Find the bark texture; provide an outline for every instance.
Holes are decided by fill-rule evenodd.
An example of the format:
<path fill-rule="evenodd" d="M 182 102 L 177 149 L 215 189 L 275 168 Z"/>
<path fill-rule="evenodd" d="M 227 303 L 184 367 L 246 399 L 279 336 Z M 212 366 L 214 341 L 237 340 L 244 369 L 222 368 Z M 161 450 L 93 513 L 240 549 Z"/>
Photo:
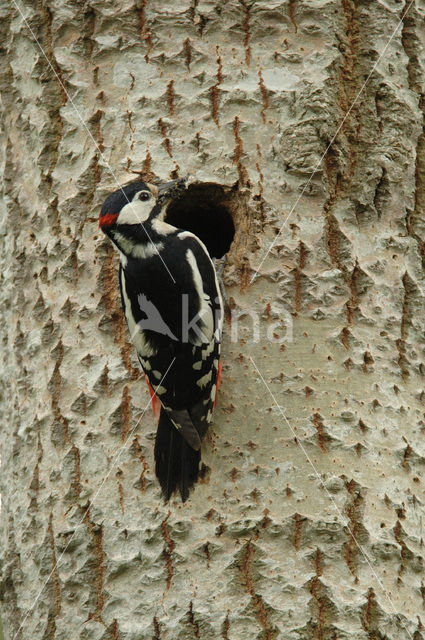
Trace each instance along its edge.
<path fill-rule="evenodd" d="M 6 639 L 164 640 L 169 639 L 403 640 L 423 638 L 425 595 L 423 559 L 425 404 L 423 311 L 425 250 L 424 2 L 392 0 L 221 0 L 17 1 L 33 33 L 10 1 L 0 4 L 2 117 L 1 164 L 3 187 L 1 234 L 2 437 L 0 577 L 1 611 Z M 145 388 L 128 338 L 118 296 L 116 255 L 97 230 L 98 209 L 106 194 L 117 187 L 107 163 L 122 183 L 132 178 L 131 169 L 162 178 L 190 173 L 197 180 L 238 186 L 230 202 L 236 225 L 236 237 L 227 259 L 225 279 L 235 312 L 253 309 L 261 316 L 260 342 L 252 344 L 249 318 L 233 344 L 229 324 L 224 330 L 222 391 L 202 456 L 212 471 L 184 506 L 177 499 L 164 507 L 153 471 L 153 422 Z M 277 301 L 293 334 L 282 347 L 267 340 L 267 330 L 278 320 Z M 296 207 L 251 286 L 250 279 L 295 203 Z M 256 365 L 287 418 L 286 422 L 257 372 Z M 324 153 L 347 112 L 331 149 Z"/>

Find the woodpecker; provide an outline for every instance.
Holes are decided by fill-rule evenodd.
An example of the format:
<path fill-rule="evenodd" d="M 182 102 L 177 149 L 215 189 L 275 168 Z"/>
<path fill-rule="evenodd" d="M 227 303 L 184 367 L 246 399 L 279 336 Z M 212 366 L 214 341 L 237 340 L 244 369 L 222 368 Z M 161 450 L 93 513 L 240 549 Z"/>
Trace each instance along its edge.
<path fill-rule="evenodd" d="M 123 187 L 108 196 L 101 209 L 99 226 L 119 250 L 120 258 L 119 278 L 123 308 L 130 334 L 149 388 L 154 414 L 158 421 L 154 452 L 156 473 L 166 502 L 178 489 L 183 502 L 187 500 L 190 490 L 201 472 L 201 443 L 211 420 L 221 373 L 220 348 L 223 313 L 222 300 L 214 266 L 205 245 L 192 233 L 175 227 L 164 221 L 167 206 L 172 199 L 179 197 L 185 188 L 185 180 L 176 180 L 155 186 L 139 180 Z"/>

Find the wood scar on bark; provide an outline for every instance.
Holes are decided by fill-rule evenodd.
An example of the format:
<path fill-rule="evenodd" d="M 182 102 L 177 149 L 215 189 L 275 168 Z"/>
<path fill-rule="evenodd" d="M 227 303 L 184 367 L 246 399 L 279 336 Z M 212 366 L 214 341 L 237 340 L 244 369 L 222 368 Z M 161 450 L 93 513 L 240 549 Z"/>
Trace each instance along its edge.
<path fill-rule="evenodd" d="M 266 124 L 266 120 L 265 111 L 268 109 L 269 105 L 269 98 L 267 89 L 264 83 L 264 82 L 261 69 L 260 68 L 258 72 L 259 80 L 259 84 L 261 95 L 262 95 L 263 107 L 261 111 L 261 115 L 263 123 Z"/>
<path fill-rule="evenodd" d="M 145 55 L 145 60 L 148 64 L 149 60 L 149 55 L 153 47 L 152 34 L 148 26 L 146 19 L 146 9 L 149 0 L 142 0 L 140 6 L 138 10 L 139 22 L 139 31 L 142 38 L 146 42 L 147 46 L 147 51 Z"/>
<path fill-rule="evenodd" d="M 146 479 L 145 475 L 149 468 L 148 464 L 145 458 L 142 453 L 142 449 L 139 441 L 136 435 L 131 446 L 134 450 L 135 454 L 141 463 L 143 467 L 140 477 L 140 489 L 142 493 L 145 491 L 146 485 Z"/>
<path fill-rule="evenodd" d="M 43 457 L 43 449 L 41 441 L 41 434 L 40 425 L 37 420 L 37 460 L 36 464 L 34 468 L 33 475 L 31 483 L 30 488 L 34 490 L 35 495 L 34 500 L 35 508 L 37 508 L 37 499 L 39 491 L 39 470 Z"/>
<path fill-rule="evenodd" d="M 62 341 L 60 338 L 55 350 L 57 353 L 57 358 L 52 376 L 50 381 L 51 391 L 51 403 L 54 419 L 63 426 L 64 441 L 70 443 L 68 421 L 61 413 L 59 405 L 59 401 L 61 393 L 62 379 L 60 369 L 64 355 L 64 350 Z"/>
<path fill-rule="evenodd" d="M 370 638 L 376 637 L 374 631 L 378 629 L 378 617 L 379 613 L 375 595 L 373 588 L 371 587 L 368 591 L 367 602 L 365 606 L 364 605 L 364 610 L 362 622 L 362 626 L 365 631 L 368 632 Z"/>
<path fill-rule="evenodd" d="M 141 176 L 144 181 L 150 182 L 155 176 L 155 175 L 152 170 L 152 157 L 149 151 L 149 149 L 147 149 L 145 159 L 144 159 L 141 172 Z"/>
<path fill-rule="evenodd" d="M 84 521 L 91 536 L 94 556 L 94 568 L 95 574 L 94 578 L 95 606 L 94 610 L 89 614 L 88 618 L 96 621 L 105 624 L 102 618 L 102 613 L 105 599 L 104 594 L 105 563 L 106 557 L 103 548 L 103 525 L 96 524 L 90 520 L 90 505 L 84 515 Z"/>
<path fill-rule="evenodd" d="M 258 160 L 255 165 L 259 177 L 258 184 L 259 194 L 258 192 L 258 197 L 260 216 L 262 227 L 264 229 L 266 215 L 265 210 L 264 189 L 263 184 L 264 176 L 261 170 L 260 162 L 262 157 L 261 148 L 258 142 L 256 146 Z M 257 199 L 257 195 L 256 197 L 253 199 Z"/>
<path fill-rule="evenodd" d="M 158 121 L 159 128 L 162 136 L 164 140 L 164 145 L 167 152 L 167 153 L 171 159 L 172 158 L 171 143 L 168 137 L 167 138 L 167 133 L 165 124 L 162 119 L 163 118 L 159 118 Z"/>
<path fill-rule="evenodd" d="M 364 503 L 364 499 L 360 485 L 353 480 L 347 481 L 346 479 L 345 486 L 347 491 L 350 495 L 351 499 L 346 508 L 346 512 L 349 522 L 348 524 L 349 530 L 347 534 L 348 538 L 344 546 L 344 559 L 350 571 L 355 578 L 356 582 L 358 581 L 356 560 L 359 552 L 359 548 L 357 540 L 363 528 L 362 523 L 362 515 Z"/>
<path fill-rule="evenodd" d="M 121 637 L 119 633 L 119 629 L 117 619 L 114 619 L 112 624 L 111 631 L 111 640 L 121 640 Z"/>
<path fill-rule="evenodd" d="M 155 615 L 153 619 L 154 631 L 154 636 L 153 640 L 161 640 L 161 633 L 160 624 L 157 617 Z"/>
<path fill-rule="evenodd" d="M 217 127 L 220 127 L 219 120 L 219 85 L 223 82 L 222 67 L 222 62 L 221 57 L 219 52 L 219 48 L 217 45 L 216 49 L 217 55 L 217 76 L 216 74 L 217 82 L 211 87 L 212 117 Z"/>
<path fill-rule="evenodd" d="M 131 419 L 131 398 L 128 386 L 126 385 L 123 389 L 122 395 L 121 406 L 121 415 L 122 419 L 121 424 L 121 438 L 124 443 L 127 438 L 129 432 Z"/>
<path fill-rule="evenodd" d="M 88 202 L 92 203 L 94 199 L 97 186 L 101 179 L 101 171 L 99 165 L 99 156 L 104 150 L 104 140 L 101 129 L 101 121 L 103 113 L 103 109 L 98 109 L 90 119 L 90 123 L 93 129 L 93 137 L 96 142 L 97 147 L 90 167 L 93 174 L 94 180 L 90 180 L 89 187 L 87 191 L 87 198 Z"/>
<path fill-rule="evenodd" d="M 229 616 L 229 612 L 227 612 L 227 614 L 222 626 L 222 631 L 221 635 L 223 640 L 229 640 L 229 633 L 230 625 Z"/>
<path fill-rule="evenodd" d="M 414 12 L 408 13 L 409 5 L 409 0 L 406 0 L 402 13 L 403 24 L 401 42 L 408 60 L 407 71 L 409 88 L 419 96 L 419 106 L 422 116 L 422 130 L 417 140 L 416 151 L 414 204 L 413 211 L 408 212 L 406 219 L 406 225 L 409 235 L 416 240 L 424 269 L 425 269 L 425 242 L 420 233 L 420 227 L 415 226 L 422 221 L 425 204 L 425 94 L 422 88 L 421 69 L 419 58 L 420 44 L 418 36 L 419 31 L 416 22 L 416 18 Z"/>
<path fill-rule="evenodd" d="M 123 516 L 124 514 L 124 493 L 123 486 L 121 480 L 120 480 L 123 475 L 122 469 L 118 468 L 116 475 L 118 486 L 118 490 L 120 506 L 122 514 Z"/>
<path fill-rule="evenodd" d="M 322 559 L 322 552 L 317 548 L 314 559 L 315 576 L 311 579 L 309 589 L 315 603 L 317 610 L 317 617 L 314 637 L 318 640 L 324 640 L 325 636 L 324 634 L 326 627 L 326 615 L 328 607 L 328 600 L 323 592 L 323 586 L 320 578 L 323 574 Z"/>
<path fill-rule="evenodd" d="M 56 629 L 56 618 L 61 612 L 61 591 L 58 571 L 56 557 L 53 527 L 53 514 L 50 512 L 48 530 L 50 549 L 51 547 L 52 575 L 51 573 L 54 598 L 54 605 L 49 611 L 46 637 L 54 637 Z"/>
<path fill-rule="evenodd" d="M 171 512 L 169 512 L 167 516 L 161 524 L 162 535 L 164 540 L 164 544 L 163 557 L 164 557 L 167 571 L 167 575 L 166 590 L 168 591 L 170 588 L 173 575 L 172 555 L 175 548 L 175 544 L 170 536 L 169 529 L 167 521 L 169 517 Z"/>
<path fill-rule="evenodd" d="M 290 21 L 294 28 L 294 32 L 296 33 L 298 32 L 298 28 L 295 17 L 296 1 L 297 0 L 289 0 L 288 10 L 288 14 Z"/>
<path fill-rule="evenodd" d="M 54 70 L 54 77 L 57 79 L 58 85 L 62 100 L 62 106 L 65 105 L 68 99 L 63 78 L 61 69 L 54 55 L 53 44 L 53 38 L 52 29 L 53 19 L 52 12 L 49 7 L 41 4 L 42 11 L 45 15 L 46 35 L 46 42 L 44 50 Z"/>
<path fill-rule="evenodd" d="M 195 619 L 193 611 L 193 601 L 190 601 L 188 616 L 189 614 L 189 621 L 194 630 L 195 638 L 198 640 L 200 639 L 200 628 L 198 623 Z"/>
<path fill-rule="evenodd" d="M 234 135 L 235 143 L 234 155 L 233 160 L 236 165 L 238 170 L 239 180 L 241 184 L 246 184 L 248 181 L 248 176 L 246 168 L 243 165 L 241 159 L 244 151 L 243 146 L 242 139 L 240 135 L 240 121 L 238 116 L 235 116 L 233 126 L 233 131 Z"/>
<path fill-rule="evenodd" d="M 295 314 L 298 314 L 301 308 L 302 290 L 302 273 L 305 267 L 307 252 L 305 244 L 299 239 L 298 250 L 298 263 L 294 271 L 294 304 Z"/>
<path fill-rule="evenodd" d="M 400 338 L 396 340 L 396 344 L 399 356 L 398 359 L 398 364 L 401 371 L 402 379 L 405 380 L 409 377 L 409 373 L 408 366 L 409 362 L 406 356 L 406 344 L 408 337 L 408 328 L 411 323 L 410 296 L 413 291 L 413 284 L 409 277 L 407 270 L 402 278 L 403 292 L 403 298 L 401 318 L 400 329 Z"/>
<path fill-rule="evenodd" d="M 322 416 L 317 412 L 313 414 L 312 422 L 317 431 L 318 443 L 320 448 L 323 452 L 327 452 L 327 444 L 329 440 L 329 437 L 327 433 L 324 425 Z"/>
<path fill-rule="evenodd" d="M 404 436 L 403 435 L 403 439 L 407 446 L 406 447 L 404 452 L 403 459 L 401 465 L 404 469 L 409 471 L 410 469 L 409 462 L 408 462 L 413 450 L 412 448 Z"/>
<path fill-rule="evenodd" d="M 358 293 L 357 278 L 359 274 L 359 270 L 358 261 L 356 257 L 356 262 L 348 283 L 350 292 L 350 296 L 348 300 L 345 305 L 346 322 L 349 327 L 352 324 L 355 310 L 358 308 L 359 295 Z"/>
<path fill-rule="evenodd" d="M 247 66 L 251 65 L 250 64 L 251 57 L 250 38 L 250 7 L 247 6 L 243 0 L 239 0 L 244 10 L 245 15 L 243 23 L 244 37 L 245 59 Z"/>
<path fill-rule="evenodd" d="M 192 58 L 191 46 L 191 42 L 189 36 L 184 42 L 184 50 L 186 66 L 187 66 L 188 70 L 190 70 L 190 66 Z"/>
<path fill-rule="evenodd" d="M 273 628 L 269 619 L 268 613 L 263 601 L 262 596 L 256 593 L 255 586 L 252 574 L 252 564 L 255 554 L 255 549 L 250 540 L 245 546 L 245 550 L 240 568 L 244 585 L 247 592 L 251 598 L 251 604 L 255 612 L 258 621 L 264 631 L 263 636 L 264 640 L 273 640 L 276 636 L 276 630 Z"/>
<path fill-rule="evenodd" d="M 72 485 L 75 495 L 75 499 L 77 500 L 81 492 L 81 480 L 80 457 L 80 452 L 75 443 L 72 447 L 74 458 L 74 477 Z"/>
<path fill-rule="evenodd" d="M 101 377 L 101 385 L 104 392 L 107 397 L 110 397 L 109 378 L 109 369 L 107 365 L 106 363 Z"/>
<path fill-rule="evenodd" d="M 302 529 L 305 518 L 296 512 L 293 517 L 294 519 L 294 531 L 293 544 L 296 551 L 298 551 L 301 543 Z"/>
<path fill-rule="evenodd" d="M 174 80 L 170 80 L 170 81 L 167 86 L 167 102 L 170 116 L 173 116 L 175 111 L 175 101 L 174 84 Z"/>

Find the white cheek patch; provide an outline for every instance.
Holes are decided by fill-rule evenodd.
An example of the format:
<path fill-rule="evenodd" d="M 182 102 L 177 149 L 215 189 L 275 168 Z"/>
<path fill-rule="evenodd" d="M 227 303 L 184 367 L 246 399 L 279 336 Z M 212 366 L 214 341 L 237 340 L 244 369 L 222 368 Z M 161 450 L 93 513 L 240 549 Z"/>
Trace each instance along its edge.
<path fill-rule="evenodd" d="M 147 220 L 154 205 L 154 199 L 150 199 L 146 201 L 135 200 L 125 205 L 121 210 L 116 223 L 118 226 L 124 224 L 141 224 Z"/>

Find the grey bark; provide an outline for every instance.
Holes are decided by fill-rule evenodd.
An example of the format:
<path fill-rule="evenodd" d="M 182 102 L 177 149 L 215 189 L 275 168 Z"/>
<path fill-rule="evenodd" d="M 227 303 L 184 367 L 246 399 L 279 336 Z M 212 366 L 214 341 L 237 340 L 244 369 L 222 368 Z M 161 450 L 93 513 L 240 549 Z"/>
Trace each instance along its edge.
<path fill-rule="evenodd" d="M 342 0 L 194 0 L 45 1 L 17 0 L 34 34 L 11 2 L 1 5 L 2 170 L 1 287 L 2 311 L 1 494 L 1 611 L 6 639 L 188 639 L 419 639 L 424 637 L 423 515 L 424 493 L 424 352 L 423 319 L 425 245 L 424 2 Z M 222 386 L 211 432 L 203 446 L 203 458 L 212 471 L 186 504 L 163 504 L 153 470 L 153 417 L 144 409 L 149 401 L 120 312 L 116 256 L 96 228 L 100 202 L 116 185 L 108 164 L 122 183 L 132 178 L 131 170 L 162 178 L 189 173 L 195 180 L 240 186 L 231 203 L 237 231 L 226 265 L 225 280 L 236 313 L 251 308 L 261 316 L 260 343 L 251 344 L 248 319 L 234 344 L 229 323 L 224 330 Z M 281 349 L 266 338 L 278 301 L 293 335 Z M 249 281 L 289 213 L 289 218 L 252 285 Z M 254 361 L 280 408 L 280 412 L 250 358 Z M 325 150 L 348 112 L 331 148 Z"/>

